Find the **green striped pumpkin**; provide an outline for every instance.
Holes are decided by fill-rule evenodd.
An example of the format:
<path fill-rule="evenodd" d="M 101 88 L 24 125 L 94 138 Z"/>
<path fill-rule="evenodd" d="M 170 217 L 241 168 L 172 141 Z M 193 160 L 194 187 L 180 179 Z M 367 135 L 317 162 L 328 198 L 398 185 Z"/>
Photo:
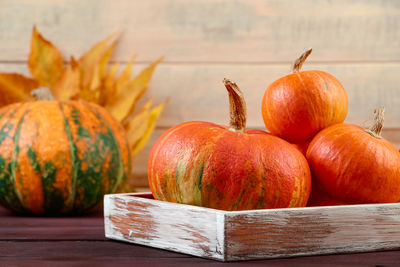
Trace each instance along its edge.
<path fill-rule="evenodd" d="M 131 167 L 131 154 L 127 138 L 121 125 L 103 108 L 95 104 L 78 101 L 59 102 L 60 101 L 39 101 L 13 104 L 0 109 L 0 203 L 4 206 L 17 212 L 41 215 L 80 214 L 91 210 L 101 202 L 104 194 L 115 192 L 120 184 L 126 179 Z"/>

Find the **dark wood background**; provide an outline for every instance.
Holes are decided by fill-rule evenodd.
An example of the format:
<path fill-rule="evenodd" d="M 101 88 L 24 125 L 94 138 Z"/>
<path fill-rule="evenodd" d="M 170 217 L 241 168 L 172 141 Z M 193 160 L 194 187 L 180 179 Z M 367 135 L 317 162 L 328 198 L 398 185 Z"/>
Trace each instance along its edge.
<path fill-rule="evenodd" d="M 0 207 L 0 266 L 115 266 L 236 266 L 357 266 L 400 266 L 400 251 L 393 251 L 353 254 L 333 255 L 279 259 L 224 263 L 148 247 L 108 240 L 104 236 L 104 227 L 102 211 L 85 217 L 65 217 L 58 218 L 24 217 L 18 216 Z"/>

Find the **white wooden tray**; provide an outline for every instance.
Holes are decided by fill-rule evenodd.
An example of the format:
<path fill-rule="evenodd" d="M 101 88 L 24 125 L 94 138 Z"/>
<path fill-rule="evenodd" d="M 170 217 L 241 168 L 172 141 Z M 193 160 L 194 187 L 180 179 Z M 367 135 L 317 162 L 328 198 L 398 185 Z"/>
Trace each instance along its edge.
<path fill-rule="evenodd" d="M 180 204 L 154 200 L 151 193 L 139 193 L 135 194 L 114 194 L 106 195 L 104 199 L 105 234 L 107 238 L 129 242 L 223 261 L 227 261 L 289 257 L 304 255 L 326 254 L 360 252 L 396 249 L 400 248 L 400 203 L 388 204 L 337 206 L 279 209 L 241 211 L 231 212 Z"/>

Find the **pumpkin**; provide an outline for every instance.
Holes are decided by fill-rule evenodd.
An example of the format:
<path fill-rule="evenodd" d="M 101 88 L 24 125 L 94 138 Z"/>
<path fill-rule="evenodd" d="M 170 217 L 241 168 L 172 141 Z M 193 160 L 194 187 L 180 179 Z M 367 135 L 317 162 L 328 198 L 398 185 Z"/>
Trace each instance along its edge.
<path fill-rule="evenodd" d="M 322 192 L 325 192 L 330 198 L 341 202 L 350 204 L 363 203 L 387 203 L 400 201 L 400 154 L 397 149 L 380 135 L 383 125 L 384 108 L 379 108 L 376 112 L 373 125 L 367 129 L 351 124 L 337 124 L 329 127 L 323 130 L 316 135 L 311 142 L 307 151 L 307 157 L 313 175 L 313 179 L 320 185 Z M 318 205 L 318 200 L 313 202 Z"/>
<path fill-rule="evenodd" d="M 300 71 L 302 65 L 312 50 L 310 49 L 303 54 L 300 58 L 296 60 L 293 66 L 293 73 L 280 78 L 269 85 L 264 94 L 261 107 L 263 119 L 266 127 L 271 133 L 280 137 L 292 143 L 301 143 L 311 138 L 318 132 L 324 128 L 334 124 L 343 122 L 346 117 L 348 109 L 348 101 L 346 92 L 342 85 L 335 77 L 328 73 L 320 70 Z"/>
<path fill-rule="evenodd" d="M 189 121 L 175 126 L 165 131 L 152 147 L 148 161 L 148 180 L 154 198 L 160 200 L 201 206 L 225 210 L 239 210 L 292 207 L 305 206 L 309 196 L 311 184 L 310 171 L 306 159 L 297 149 L 287 142 L 264 131 L 255 129 L 246 130 L 246 106 L 242 93 L 235 83 L 225 79 L 224 83 L 229 95 L 231 120 L 229 127 L 201 121 Z"/>
<path fill-rule="evenodd" d="M 125 178 L 130 171 L 131 157 L 127 140 L 122 127 L 105 109 L 95 104 L 82 101 L 69 101 L 61 102 L 53 100 L 48 100 L 49 90 L 39 89 L 35 92 L 39 101 L 11 104 L 0 110 L 0 204 L 12 210 L 24 213 L 52 215 L 65 214 L 79 214 L 90 210 L 102 201 L 104 194 L 114 192 Z"/>
<path fill-rule="evenodd" d="M 302 143 L 294 144 L 291 144 L 296 148 L 305 156 L 306 156 L 306 154 L 308 147 L 310 143 L 310 140 L 308 140 Z"/>
<path fill-rule="evenodd" d="M 311 207 L 316 206 L 328 206 L 345 205 L 346 203 L 335 199 L 330 196 L 327 192 L 323 190 L 317 181 L 312 177 L 312 187 L 309 199 L 307 203 L 307 206 Z"/>

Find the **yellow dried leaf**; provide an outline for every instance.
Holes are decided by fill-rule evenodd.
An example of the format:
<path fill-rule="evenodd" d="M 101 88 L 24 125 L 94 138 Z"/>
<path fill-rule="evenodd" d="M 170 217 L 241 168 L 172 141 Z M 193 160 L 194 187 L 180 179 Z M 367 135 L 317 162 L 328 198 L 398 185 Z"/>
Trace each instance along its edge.
<path fill-rule="evenodd" d="M 146 133 L 148 128 L 150 116 L 150 114 L 149 110 L 152 103 L 152 100 L 150 100 L 142 107 L 140 112 L 129 121 L 125 126 L 127 137 L 132 147 L 134 147 L 137 143 Z"/>
<path fill-rule="evenodd" d="M 59 80 L 58 80 L 52 89 L 52 93 L 57 100 L 64 101 L 71 99 L 75 95 L 79 94 L 80 90 L 80 84 L 81 74 L 79 66 L 77 61 L 71 56 L 70 64 Z"/>
<path fill-rule="evenodd" d="M 107 65 L 113 50 L 118 42 L 117 38 L 107 49 L 107 45 L 114 39 L 118 37 L 120 33 L 116 32 L 104 40 L 98 43 L 91 47 L 88 51 L 83 54 L 79 60 L 79 63 L 81 67 L 82 82 L 81 86 L 82 90 L 96 90 L 99 86 L 103 77 L 100 75 L 104 74 L 104 67 L 100 65 Z"/>
<path fill-rule="evenodd" d="M 132 149 L 132 153 L 134 156 L 139 152 L 141 151 L 148 141 L 155 127 L 156 122 L 166 104 L 167 104 L 168 100 L 166 100 L 161 104 L 157 106 L 150 111 L 149 116 L 148 126 L 146 132 L 140 139 L 137 143 L 133 145 Z"/>
<path fill-rule="evenodd" d="M 100 95 L 100 94 L 99 90 L 94 90 L 84 89 L 79 92 L 79 94 L 73 96 L 72 99 L 75 100 L 82 100 L 88 102 L 98 103 Z"/>
<path fill-rule="evenodd" d="M 115 93 L 120 94 L 121 94 L 126 86 L 130 83 L 131 79 L 132 67 L 132 65 L 136 56 L 133 56 L 126 66 L 125 67 L 116 81 L 117 92 Z"/>
<path fill-rule="evenodd" d="M 103 106 L 105 106 L 109 103 L 110 103 L 114 96 L 115 96 L 116 92 L 115 74 L 118 69 L 119 65 L 119 63 L 115 63 L 111 68 L 109 72 L 107 73 L 103 79 L 103 82 L 100 91 L 99 104 Z"/>
<path fill-rule="evenodd" d="M 59 50 L 50 42 L 42 37 L 42 36 L 36 29 L 34 26 L 33 30 L 31 44 L 31 50 L 28 61 L 28 65 L 31 73 L 41 86 L 45 86 L 51 88 L 56 82 L 64 72 L 64 64 L 62 56 Z"/>
<path fill-rule="evenodd" d="M 35 80 L 16 73 L 0 73 L 0 106 L 4 106 L 10 104 L 18 102 L 29 101 L 34 99 L 30 94 L 31 91 L 39 86 L 38 82 Z"/>
<path fill-rule="evenodd" d="M 108 65 L 113 52 L 118 44 L 119 42 L 119 38 L 118 38 L 107 48 L 101 56 L 100 61 L 99 76 L 103 79 L 105 75 L 106 71 Z"/>
<path fill-rule="evenodd" d="M 106 106 L 109 110 L 113 108 L 113 106 L 117 105 L 119 101 L 121 94 L 129 84 L 131 81 L 132 64 L 133 64 L 135 57 L 134 55 L 122 71 L 119 77 L 114 81 L 113 80 L 113 85 L 109 88 L 107 89 L 110 96 L 111 97 L 107 98 Z M 111 80 L 115 77 L 110 77 L 109 82 L 111 82 Z"/>
<path fill-rule="evenodd" d="M 151 78 L 155 68 L 162 60 L 162 57 L 154 62 L 146 68 L 130 82 L 125 86 L 120 89 L 117 102 L 108 108 L 112 115 L 120 121 L 123 121 L 127 118 L 133 113 L 138 99 L 144 94 L 148 87 Z"/>

